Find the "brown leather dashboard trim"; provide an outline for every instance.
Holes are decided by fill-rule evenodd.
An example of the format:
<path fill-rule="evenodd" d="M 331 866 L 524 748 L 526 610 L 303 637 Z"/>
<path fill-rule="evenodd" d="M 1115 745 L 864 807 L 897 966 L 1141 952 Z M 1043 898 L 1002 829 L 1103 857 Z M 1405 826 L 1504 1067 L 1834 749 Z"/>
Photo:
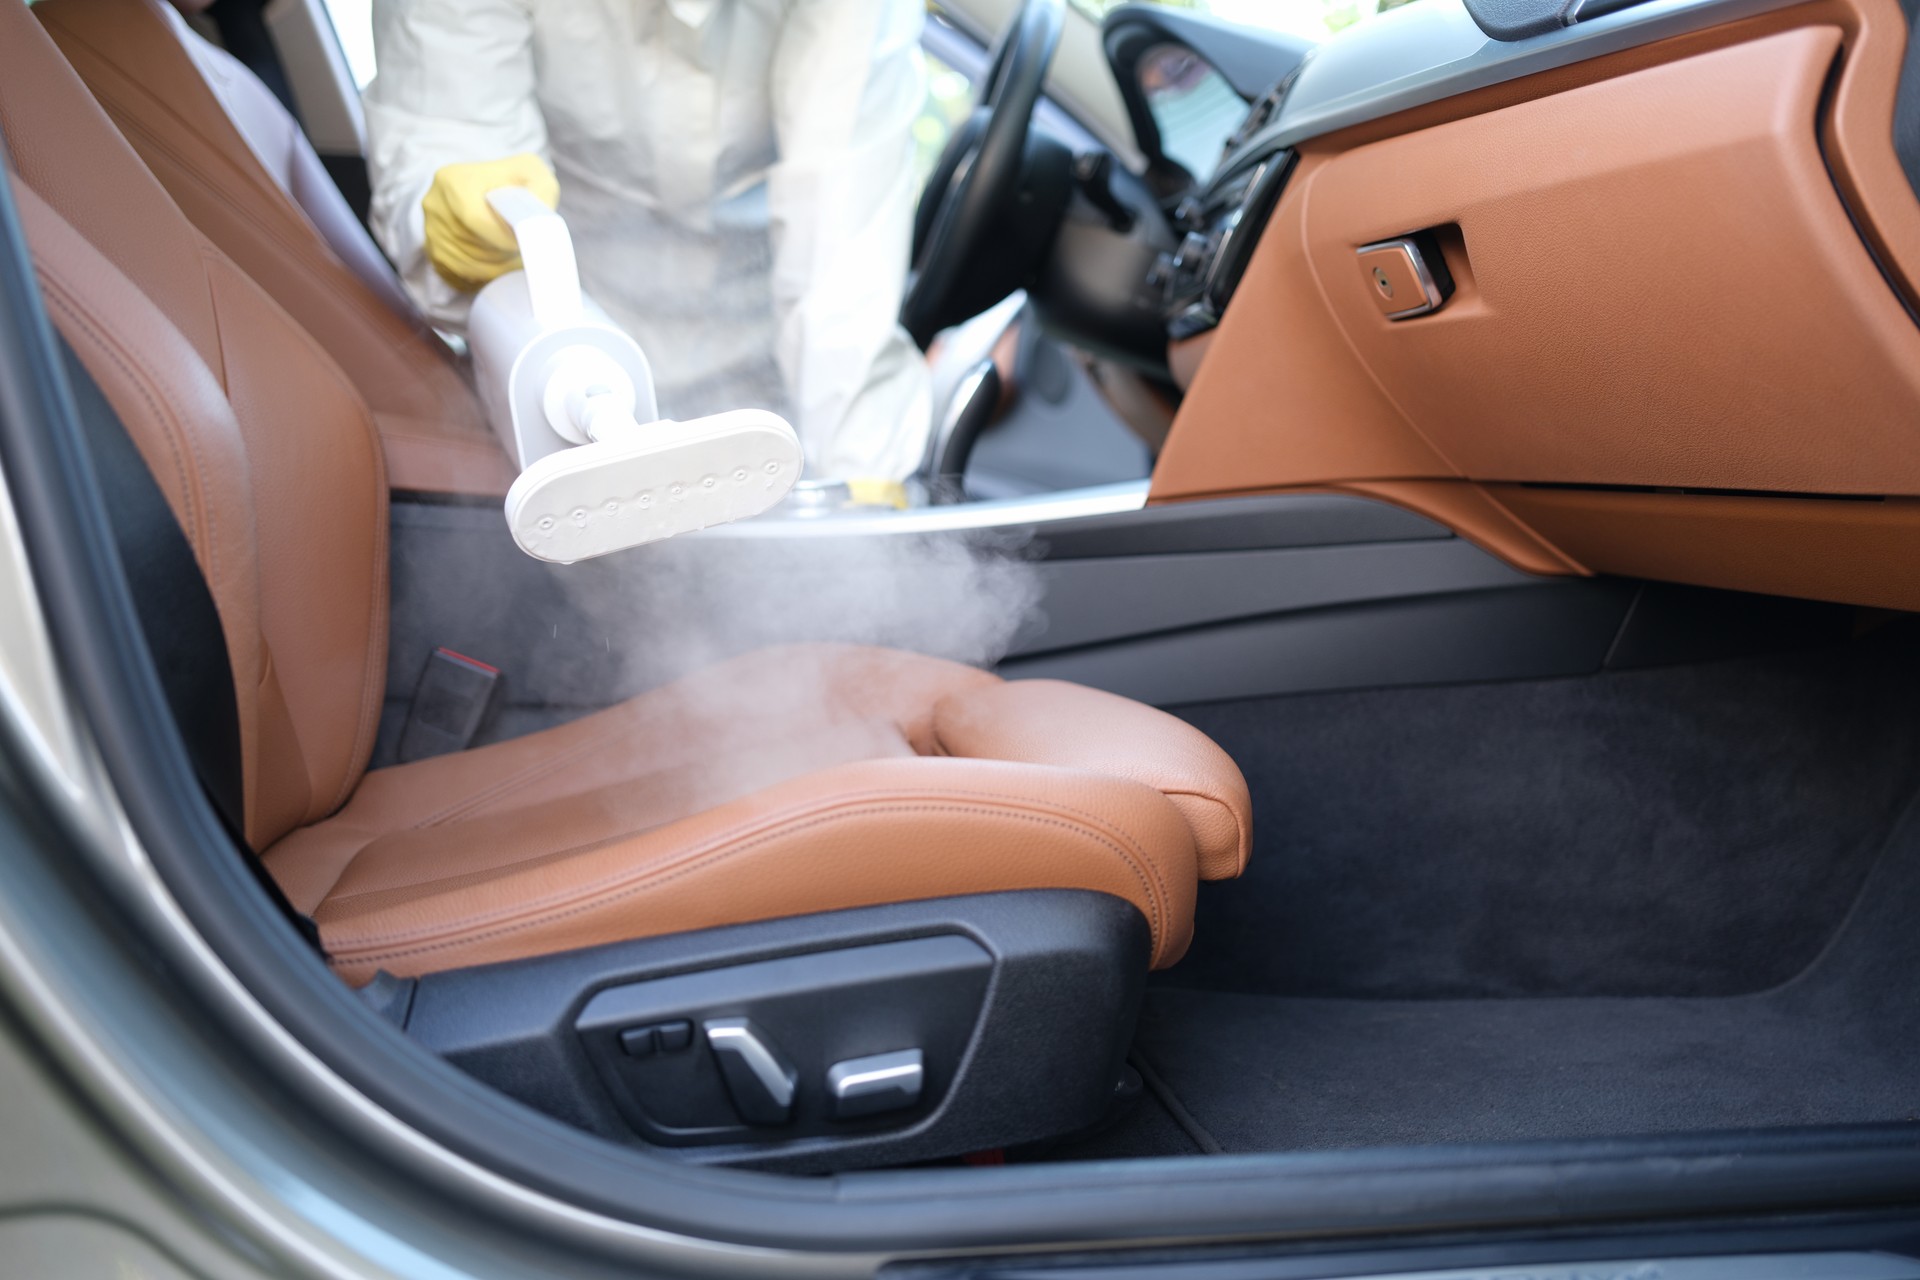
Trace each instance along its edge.
<path fill-rule="evenodd" d="M 1606 573 L 1907 610 L 1920 607 L 1920 499 L 1847 500 L 1626 492 L 1492 485 L 1489 492 L 1521 520 L 1557 545 Z"/>
<path fill-rule="evenodd" d="M 1479 485 L 1461 481 L 1373 481 L 1340 485 L 1336 491 L 1383 500 L 1407 507 L 1453 528 L 1491 553 L 1530 573 L 1591 576 L 1592 570 L 1530 528 Z"/>
<path fill-rule="evenodd" d="M 1174 384 L 1184 392 L 1191 386 L 1210 348 L 1217 330 L 1210 329 L 1186 339 L 1168 344 L 1168 365 Z"/>
<path fill-rule="evenodd" d="M 1155 501 L 1376 479 L 1451 476 L 1454 471 L 1393 406 L 1330 317 L 1305 251 L 1302 194 L 1328 158 L 1314 156 L 1299 163 L 1181 406 L 1153 475 L 1150 496 Z"/>
<path fill-rule="evenodd" d="M 1920 209 L 1891 144 L 1893 107 L 1907 31 L 1895 0 L 1820 0 L 1475 92 L 1308 142 L 1233 304 L 1206 349 L 1153 479 L 1151 502 L 1304 488 L 1366 494 L 1416 509 L 1534 573 L 1611 572 L 1900 607 L 1920 607 L 1920 589 L 1834 562 L 1824 578 L 1807 564 L 1877 533 L 1905 566 L 1905 504 L 1598 491 L 1582 501 L 1516 483 L 1855 495 L 1920 495 L 1920 336 L 1901 301 L 1920 278 Z M 1389 323 L 1360 288 L 1352 251 L 1373 240 L 1438 227 L 1459 291 L 1437 315 Z M 1680 533 L 1721 519 L 1770 549 L 1755 561 L 1742 537 Z M 1649 526 L 1690 539 L 1665 571 Z M 1805 557 L 1785 556 L 1780 541 L 1797 532 L 1809 540 Z M 1610 522 L 1621 521 L 1617 554 L 1606 539 Z M 1750 505 L 1786 502 L 1785 516 Z"/>

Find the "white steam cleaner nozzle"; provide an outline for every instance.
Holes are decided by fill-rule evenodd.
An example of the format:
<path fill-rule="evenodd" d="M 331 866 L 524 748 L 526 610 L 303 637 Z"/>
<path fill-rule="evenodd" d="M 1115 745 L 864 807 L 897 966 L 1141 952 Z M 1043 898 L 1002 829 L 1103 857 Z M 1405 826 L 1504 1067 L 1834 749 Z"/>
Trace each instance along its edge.
<path fill-rule="evenodd" d="M 639 346 L 581 291 L 570 235 L 562 218 L 523 188 L 504 188 L 488 193 L 489 204 L 515 230 L 523 267 L 482 288 L 472 308 L 467 335 L 483 406 L 521 474 L 509 490 L 504 514 L 520 549 L 537 558 L 568 563 L 758 514 L 779 502 L 802 472 L 802 450 L 792 427 L 776 413 L 741 409 L 684 422 L 658 420 L 651 369 Z"/>

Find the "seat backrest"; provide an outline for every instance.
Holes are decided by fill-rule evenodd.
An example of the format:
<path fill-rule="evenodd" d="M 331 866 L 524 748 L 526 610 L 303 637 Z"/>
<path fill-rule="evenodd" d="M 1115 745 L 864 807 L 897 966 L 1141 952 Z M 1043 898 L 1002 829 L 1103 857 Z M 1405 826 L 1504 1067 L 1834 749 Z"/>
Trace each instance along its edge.
<path fill-rule="evenodd" d="M 118 413 L 182 524 L 219 608 L 240 707 L 247 836 L 256 849 L 343 804 L 366 767 L 383 694 L 387 611 L 386 494 L 382 455 L 369 412 L 342 371 L 307 333 L 189 222 L 120 135 L 23 4 L 0 2 L 0 117 L 26 233 L 50 316 Z"/>
<path fill-rule="evenodd" d="M 244 63 L 194 30 L 172 4 L 102 5 L 103 19 L 119 8 L 130 10 L 118 20 L 143 32 L 147 15 L 159 14 L 265 175 L 301 209 L 319 236 L 370 292 L 412 325 L 420 318 L 395 272 L 326 169 L 300 125 L 278 96 Z M 141 61 L 147 74 L 163 79 L 171 59 L 156 62 L 150 57 Z"/>
<path fill-rule="evenodd" d="M 94 95 L 189 220 L 275 299 L 334 357 L 375 412 L 484 430 L 476 401 L 443 344 L 405 302 L 379 253 L 334 189 L 297 125 L 249 71 L 232 59 L 227 98 L 251 104 L 249 125 L 279 155 L 271 169 L 232 116 L 182 37 L 198 40 L 160 0 L 39 0 L 31 9 Z M 371 287 L 364 276 L 376 270 L 386 274 L 387 290 Z"/>

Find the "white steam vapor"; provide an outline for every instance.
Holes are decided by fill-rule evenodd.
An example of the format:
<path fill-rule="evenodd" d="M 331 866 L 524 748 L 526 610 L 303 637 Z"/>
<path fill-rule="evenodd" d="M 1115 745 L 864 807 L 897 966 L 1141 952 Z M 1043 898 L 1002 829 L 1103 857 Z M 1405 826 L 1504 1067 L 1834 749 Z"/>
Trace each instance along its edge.
<path fill-rule="evenodd" d="M 582 613 L 607 625 L 623 667 L 621 684 L 631 688 L 651 687 L 753 649 L 798 642 L 833 641 L 896 648 L 990 668 L 1040 622 L 1040 575 L 1021 545 L 991 533 L 771 539 L 678 538 L 627 556 L 611 599 L 606 579 L 570 595 Z"/>

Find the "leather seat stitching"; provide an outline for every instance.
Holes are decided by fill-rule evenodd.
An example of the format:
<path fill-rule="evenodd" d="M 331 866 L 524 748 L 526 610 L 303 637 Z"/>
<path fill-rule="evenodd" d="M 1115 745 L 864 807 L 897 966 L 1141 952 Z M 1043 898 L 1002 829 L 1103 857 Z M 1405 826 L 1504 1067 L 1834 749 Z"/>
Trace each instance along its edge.
<path fill-rule="evenodd" d="M 1111 848 L 1135 876 L 1148 903 L 1148 920 L 1156 937 L 1162 933 L 1165 887 L 1158 870 L 1132 837 L 1122 837 L 1136 846 L 1132 850 L 1097 827 L 1091 819 L 1077 824 L 1055 815 L 1051 818 L 999 808 L 961 804 L 902 804 L 886 798 L 877 798 L 788 825 L 782 825 L 743 842 L 733 842 L 733 835 L 723 835 L 709 842 L 721 846 L 692 856 L 651 875 L 642 872 L 638 881 L 620 889 L 606 890 L 609 886 L 634 879 L 634 873 L 627 871 L 566 892 L 567 898 L 577 898 L 583 894 L 596 894 L 591 899 L 556 911 L 537 905 L 532 916 L 479 935 L 472 933 L 418 949 L 429 950 L 518 931 L 593 910 L 610 902 L 665 885 L 771 842 L 835 821 L 874 814 L 915 814 L 922 811 L 931 814 L 984 814 L 990 818 L 1007 818 L 1061 827 L 1084 835 Z M 558 850 L 550 858 L 559 858 L 605 848 L 629 838 L 622 836 Z M 407 933 L 390 933 L 359 939 L 352 953 L 358 955 L 362 948 L 382 947 L 407 937 Z M 1004 804 L 1034 804 L 1022 796 L 996 796 L 990 793 L 963 793 Z M 466 926 L 501 920 L 506 913 L 494 913 L 488 917 L 474 917 Z M 346 902 L 374 894 L 379 890 L 337 897 L 335 902 Z M 1088 818 L 1064 806 L 1046 806 L 1059 813 Z M 523 903 L 512 910 L 528 910 Z M 416 954 L 411 950 L 396 954 Z"/>
<path fill-rule="evenodd" d="M 243 220 L 272 242 L 274 247 L 309 271 L 323 271 L 343 275 L 350 274 L 350 269 L 333 257 L 322 255 L 315 244 L 322 238 L 316 227 L 309 238 L 294 237 L 230 200 L 216 182 L 199 166 L 180 154 L 163 140 L 135 122 L 127 126 L 140 134 L 155 149 L 173 161 L 183 173 L 229 213 Z M 407 333 L 408 338 L 418 337 L 384 306 L 377 306 L 340 287 L 340 280 L 318 282 L 325 286 L 318 298 L 340 304 L 349 310 L 351 319 L 381 328 L 393 328 Z M 313 228 L 304 211 L 295 210 L 307 227 Z"/>
<path fill-rule="evenodd" d="M 236 163 L 225 148 L 179 113 L 165 99 L 145 88 L 121 63 L 66 23 L 57 23 L 65 37 L 82 48 L 122 82 L 118 92 L 88 82 L 98 102 L 108 112 L 123 135 L 136 134 L 175 163 L 211 195 L 277 242 L 278 246 L 314 265 L 330 265 L 317 249 L 318 232 L 307 238 L 288 237 L 245 207 L 228 200 L 205 166 L 188 157 L 165 135 L 154 131 L 145 121 L 149 109 L 163 113 L 178 125 L 180 133 L 194 139 L 220 163 L 256 192 L 280 203 L 285 211 L 297 215 L 309 229 L 313 225 L 291 196 L 270 180 L 264 182 L 253 176 L 254 165 Z M 211 89 L 207 90 L 223 119 L 226 110 Z M 244 149 L 245 141 L 235 128 L 235 139 Z M 57 22 L 57 14 L 48 23 Z"/>
<path fill-rule="evenodd" d="M 1244 852 L 1249 835 L 1247 824 L 1241 820 L 1240 812 L 1237 806 L 1210 793 L 1188 789 L 1162 789 L 1162 794 L 1169 796 L 1183 796 L 1208 802 L 1224 810 L 1233 821 L 1236 835 L 1235 844 L 1236 857 Z"/>
<path fill-rule="evenodd" d="M 283 205 L 283 212 L 298 219 L 311 234 L 295 236 L 229 199 L 205 165 L 196 162 L 145 123 L 139 110 L 116 95 L 97 95 L 124 135 L 138 134 L 152 148 L 174 162 L 184 174 L 229 212 L 242 218 L 275 244 L 284 257 L 295 259 L 308 269 L 350 277 L 350 269 L 322 246 L 324 239 L 296 200 L 273 183 L 262 184 L 249 173 L 249 166 L 236 165 L 213 139 L 178 115 L 167 103 L 135 85 L 136 96 L 165 110 L 183 129 L 251 187 Z M 344 305 L 356 321 L 392 331 L 385 335 L 389 341 L 403 340 L 410 345 L 422 344 L 421 335 L 383 305 L 376 305 L 358 292 L 356 286 L 343 289 L 338 280 L 323 281 L 322 298 Z M 63 24 L 61 30 L 123 79 L 128 77 L 119 64 Z M 430 396 L 417 407 L 430 408 Z"/>
<path fill-rule="evenodd" d="M 1092 828 L 1111 828 L 1133 846 L 1153 871 L 1155 883 L 1151 888 L 1165 895 L 1165 885 L 1151 859 L 1146 859 L 1141 841 L 1100 815 L 1058 801 L 1038 801 L 1002 793 L 971 790 L 952 790 L 943 794 L 1006 805 L 1038 804 L 1056 812 L 1081 819 Z M 783 812 L 739 825 L 710 839 L 709 844 L 721 844 L 738 839 L 755 828 L 785 822 L 806 812 L 810 806 L 804 801 L 790 806 Z M 559 849 L 544 857 L 556 859 L 600 849 L 629 838 L 636 833 L 626 832 L 608 838 Z M 841 803 L 852 805 L 897 801 L 904 798 L 896 793 L 868 790 L 843 797 Z M 595 891 L 604 886 L 618 883 L 629 874 L 623 871 L 568 892 L 572 894 Z M 344 895 L 336 900 L 347 901 L 384 890 L 372 890 L 357 894 Z M 753 836 L 757 842 L 766 835 Z"/>
<path fill-rule="evenodd" d="M 397 949 L 388 945 L 405 938 L 407 934 L 387 934 L 365 939 L 333 958 L 349 955 L 362 962 L 420 954 L 457 947 L 564 920 L 662 886 L 773 841 L 819 826 L 859 816 L 907 812 L 970 813 L 1063 828 L 1088 837 L 1115 852 L 1136 878 L 1147 900 L 1150 929 L 1156 941 L 1156 956 L 1164 936 L 1163 905 L 1159 894 L 1143 873 L 1140 860 L 1122 844 L 1090 826 L 1036 814 L 979 806 L 927 804 L 895 805 L 880 802 L 820 815 L 795 825 L 768 832 L 752 840 L 715 850 L 664 872 L 559 910 L 539 910 L 533 916 L 481 932 L 467 932 L 456 938 Z M 600 848 L 625 837 L 564 851 L 560 855 Z"/>
<path fill-rule="evenodd" d="M 1116 826 L 1103 816 L 1056 801 L 1036 801 L 1000 793 L 952 789 L 944 794 L 1003 804 L 1042 804 L 1054 811 L 1080 818 L 1090 827 L 1114 829 L 1134 847 L 1153 883 L 1144 886 L 1150 895 L 1168 896 L 1167 886 L 1156 862 L 1146 855 L 1142 843 L 1133 835 Z M 560 849 L 541 857 L 554 860 L 607 847 L 640 833 L 629 831 L 610 837 Z M 787 821 L 797 813 L 804 813 L 808 806 L 802 802 L 756 823 L 738 826 L 708 843 L 721 842 L 739 838 L 741 833 L 756 826 Z M 629 874 L 623 871 L 568 891 L 569 896 L 620 883 Z M 872 800 L 883 802 L 900 798 L 893 794 L 867 791 L 843 797 L 843 803 L 856 804 Z M 344 895 L 335 900 L 346 902 L 385 890 L 369 890 L 361 893 Z M 767 837 L 754 837 L 756 842 Z"/>
<path fill-rule="evenodd" d="M 327 812 L 334 812 L 346 804 L 358 788 L 373 750 L 385 694 L 384 662 L 390 601 L 388 576 L 389 534 L 386 519 L 378 521 L 374 542 L 374 558 L 365 670 L 369 678 L 362 678 L 361 726 L 356 735 L 352 756 Z M 383 516 L 387 489 L 383 473 L 377 489 Z M 384 464 L 377 435 L 373 443 L 373 454 Z"/>
<path fill-rule="evenodd" d="M 120 369 L 164 430 L 162 437 L 168 445 L 186 509 L 184 524 L 189 532 L 200 530 L 200 549 L 207 558 L 208 578 L 217 581 L 219 568 L 218 541 L 211 504 L 200 501 L 199 485 L 200 463 L 197 456 L 183 458 L 183 444 L 188 456 L 195 453 L 191 433 L 182 432 L 166 398 L 157 395 L 150 389 L 155 379 L 150 369 L 132 349 L 123 348 L 69 292 L 64 282 L 56 279 L 48 268 L 48 299 L 96 342 L 98 349 Z"/>
<path fill-rule="evenodd" d="M 383 440 L 389 443 L 411 444 L 471 452 L 477 457 L 483 457 L 490 460 L 497 456 L 502 456 L 496 446 L 477 440 L 469 440 L 423 432 L 413 432 L 389 428 L 383 425 L 380 430 Z"/>
<path fill-rule="evenodd" d="M 356 408 L 374 470 L 377 514 L 373 539 L 371 571 L 368 576 L 367 632 L 360 683 L 362 694 L 352 752 L 334 794 L 321 813 L 331 813 L 345 803 L 357 787 L 371 749 L 385 690 L 384 674 L 374 679 L 374 672 L 382 667 L 386 642 L 388 534 L 385 505 L 384 451 L 368 407 L 335 361 L 255 283 L 209 242 L 202 238 L 198 247 L 209 292 L 209 304 L 224 361 L 224 327 L 214 288 L 214 272 L 229 271 L 286 320 L 288 338 L 303 345 L 312 357 L 312 366 L 332 381 L 350 408 Z"/>
<path fill-rule="evenodd" d="M 321 287 L 315 299 L 344 307 L 348 320 L 380 330 L 386 342 L 415 347 L 424 345 L 420 334 L 386 307 L 362 296 L 357 278 L 347 285 L 351 270 L 332 253 L 321 249 L 324 238 L 297 203 L 275 186 L 271 194 L 288 206 L 286 212 L 299 219 L 309 234 L 296 236 L 230 199 L 210 172 L 143 124 L 136 115 L 115 110 L 113 116 L 124 132 L 135 133 L 148 145 L 171 161 L 212 200 L 259 232 L 285 257 L 308 272 L 334 276 L 317 282 Z M 408 407 L 424 416 L 438 404 L 422 387 L 422 398 Z M 194 131 L 208 147 L 216 146 Z M 222 164 L 232 164 L 222 155 Z"/>
<path fill-rule="evenodd" d="M 137 132 L 182 166 L 192 170 L 198 168 L 144 122 L 148 113 L 163 113 L 179 127 L 180 132 L 195 139 L 259 194 L 269 194 L 268 185 L 251 177 L 248 167 L 236 163 L 221 146 L 177 111 L 168 100 L 146 88 L 115 59 L 69 25 L 58 22 L 62 34 L 74 44 L 86 50 L 105 71 L 121 80 L 117 90 L 82 76 L 96 100 L 112 118 L 122 133 Z M 217 110 L 225 117 L 225 108 L 209 88 Z M 275 183 L 270 194 L 290 200 Z M 236 128 L 236 141 L 246 145 Z M 45 25 L 53 26 L 59 15 Z"/>
<path fill-rule="evenodd" d="M 1243 822 L 1236 806 L 1209 793 L 1190 789 L 1159 786 L 1149 780 L 1134 778 L 1143 784 L 1152 787 L 1167 796 L 1184 796 L 1208 802 L 1226 810 L 1234 825 L 1236 835 L 1234 852 L 1237 858 L 1243 858 L 1248 838 L 1247 824 Z M 940 734 L 937 718 L 932 728 L 934 753 L 942 757 L 950 757 L 952 752 Z M 1119 773 L 1107 773 L 1090 766 L 1062 766 L 1047 767 L 1081 767 L 1083 771 L 1108 777 L 1123 778 L 1127 776 Z M 1196 832 L 1196 846 L 1199 840 Z"/>
<path fill-rule="evenodd" d="M 603 745 L 628 727 L 623 724 L 615 724 L 557 755 L 544 758 L 497 780 L 480 791 L 472 793 L 411 824 L 411 829 L 424 829 L 457 819 L 487 804 L 544 778 L 574 762 L 581 756 Z"/>
<path fill-rule="evenodd" d="M 633 726 L 622 720 L 603 731 L 556 756 L 534 762 L 490 784 L 484 789 L 456 800 L 411 825 L 412 829 L 423 829 L 456 819 L 543 778 L 573 762 L 582 754 L 602 746 L 609 739 L 630 731 Z M 901 738 L 911 743 L 912 737 L 905 725 L 895 724 Z"/>

